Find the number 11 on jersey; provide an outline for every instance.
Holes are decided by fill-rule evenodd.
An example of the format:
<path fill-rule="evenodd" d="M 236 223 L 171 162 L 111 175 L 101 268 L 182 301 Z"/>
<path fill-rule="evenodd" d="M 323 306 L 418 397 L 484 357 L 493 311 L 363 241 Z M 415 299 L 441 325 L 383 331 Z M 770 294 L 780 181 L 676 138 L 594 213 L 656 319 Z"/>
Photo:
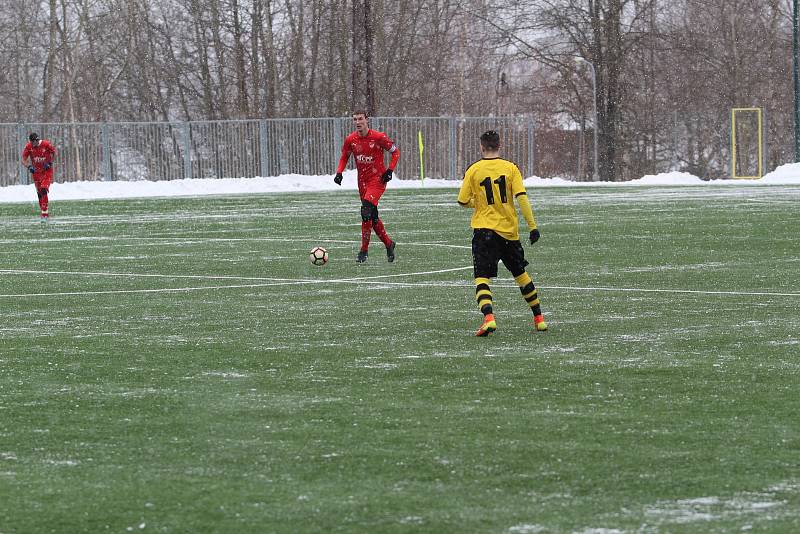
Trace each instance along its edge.
<path fill-rule="evenodd" d="M 479 183 L 485 190 L 487 200 L 487 204 L 491 205 L 494 204 L 494 190 L 493 190 L 491 177 L 487 177 Z M 497 184 L 499 190 L 501 203 L 507 203 L 506 176 L 501 174 L 497 179 L 494 180 L 494 184 Z"/>

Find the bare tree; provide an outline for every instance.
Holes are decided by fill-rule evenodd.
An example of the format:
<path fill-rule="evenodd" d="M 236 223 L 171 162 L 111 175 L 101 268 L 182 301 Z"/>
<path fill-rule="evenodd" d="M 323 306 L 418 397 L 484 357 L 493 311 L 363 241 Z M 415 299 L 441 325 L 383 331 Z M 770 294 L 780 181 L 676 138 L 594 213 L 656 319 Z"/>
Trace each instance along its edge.
<path fill-rule="evenodd" d="M 352 71 L 351 104 L 351 109 L 365 108 L 369 115 L 375 114 L 376 103 L 375 98 L 375 87 L 373 57 L 373 49 L 375 45 L 373 38 L 375 22 L 372 15 L 371 0 L 352 0 L 352 49 L 351 54 L 352 60 L 351 67 Z"/>
<path fill-rule="evenodd" d="M 712 178 L 725 175 L 729 164 L 728 127 L 731 107 L 761 107 L 768 110 L 767 125 L 771 140 L 769 144 L 772 161 L 787 161 L 790 156 L 791 102 L 785 95 L 791 94 L 791 66 L 790 48 L 791 26 L 783 3 L 778 1 L 760 2 L 753 0 L 708 0 L 703 2 L 687 1 L 672 4 L 662 23 L 666 48 L 660 55 L 660 70 L 665 73 L 660 86 L 665 108 L 674 111 L 676 136 L 680 141 L 675 151 L 675 159 L 680 167 L 697 175 Z"/>
<path fill-rule="evenodd" d="M 303 116 L 341 116 L 357 105 L 385 115 L 513 114 L 536 117 L 540 174 L 592 174 L 590 154 L 595 127 L 600 139 L 600 176 L 608 180 L 622 180 L 671 168 L 709 177 L 721 176 L 729 163 L 728 122 L 731 107 L 760 107 L 767 110 L 768 152 L 771 165 L 793 160 L 791 78 L 791 13 L 786 0 L 321 0 L 0 0 L 0 64 L 9 75 L 0 78 L 0 121 L 179 120 Z M 575 64 L 576 55 L 590 61 L 596 69 L 597 98 L 593 103 L 591 71 Z M 597 125 L 591 114 L 597 105 Z"/>

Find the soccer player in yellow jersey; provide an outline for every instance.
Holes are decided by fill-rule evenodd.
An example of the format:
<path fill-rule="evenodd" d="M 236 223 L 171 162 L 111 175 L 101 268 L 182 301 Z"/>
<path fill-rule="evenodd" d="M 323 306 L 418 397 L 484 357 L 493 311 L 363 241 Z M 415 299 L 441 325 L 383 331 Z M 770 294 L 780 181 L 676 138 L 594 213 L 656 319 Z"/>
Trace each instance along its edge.
<path fill-rule="evenodd" d="M 518 219 L 514 202 L 515 198 L 530 230 L 529 238 L 531 245 L 537 241 L 540 235 L 519 169 L 515 164 L 499 157 L 500 139 L 498 132 L 488 131 L 480 136 L 480 148 L 482 159 L 471 165 L 466 171 L 458 197 L 458 204 L 475 209 L 470 223 L 473 229 L 472 250 L 477 303 L 484 316 L 484 321 L 475 335 L 481 337 L 487 336 L 496 330 L 497 326 L 493 312 L 490 280 L 498 275 L 498 261 L 502 260 L 506 268 L 511 272 L 524 298 L 533 312 L 533 321 L 537 331 L 544 331 L 548 329 L 541 310 L 538 292 L 525 268 L 528 264 L 519 237 Z"/>

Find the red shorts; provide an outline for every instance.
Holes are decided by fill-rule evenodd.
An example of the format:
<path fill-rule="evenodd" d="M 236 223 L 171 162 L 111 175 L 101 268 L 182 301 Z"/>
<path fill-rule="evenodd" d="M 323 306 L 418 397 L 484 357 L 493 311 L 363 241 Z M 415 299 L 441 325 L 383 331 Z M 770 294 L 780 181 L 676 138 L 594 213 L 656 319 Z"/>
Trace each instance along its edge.
<path fill-rule="evenodd" d="M 379 179 L 376 181 L 371 181 L 363 184 L 359 183 L 359 192 L 361 200 L 365 200 L 376 206 L 377 206 L 382 195 L 386 189 L 386 184 Z"/>
<path fill-rule="evenodd" d="M 49 189 L 52 183 L 53 177 L 52 170 L 42 172 L 38 172 L 33 174 L 33 179 L 37 190 L 44 188 Z"/>

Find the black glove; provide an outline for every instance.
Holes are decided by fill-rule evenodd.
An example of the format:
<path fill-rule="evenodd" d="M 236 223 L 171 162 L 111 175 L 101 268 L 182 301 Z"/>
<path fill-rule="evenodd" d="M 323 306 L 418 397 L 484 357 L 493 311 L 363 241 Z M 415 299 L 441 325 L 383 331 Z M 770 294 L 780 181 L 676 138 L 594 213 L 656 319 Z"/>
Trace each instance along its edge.
<path fill-rule="evenodd" d="M 29 165 L 28 168 L 29 172 L 31 173 L 35 173 L 35 169 L 33 165 Z"/>
<path fill-rule="evenodd" d="M 539 239 L 540 237 L 540 233 L 538 229 L 534 229 L 530 231 L 530 243 L 532 244 L 536 243 Z"/>
<path fill-rule="evenodd" d="M 334 178 L 334 181 L 337 185 L 341 185 L 343 178 L 343 177 L 342 173 L 337 173 Z"/>
<path fill-rule="evenodd" d="M 51 163 L 45 163 L 43 166 L 43 170 L 49 170 L 51 167 Z"/>
<path fill-rule="evenodd" d="M 387 169 L 382 175 L 382 180 L 384 183 L 388 183 L 392 178 L 393 171 L 391 169 Z"/>

